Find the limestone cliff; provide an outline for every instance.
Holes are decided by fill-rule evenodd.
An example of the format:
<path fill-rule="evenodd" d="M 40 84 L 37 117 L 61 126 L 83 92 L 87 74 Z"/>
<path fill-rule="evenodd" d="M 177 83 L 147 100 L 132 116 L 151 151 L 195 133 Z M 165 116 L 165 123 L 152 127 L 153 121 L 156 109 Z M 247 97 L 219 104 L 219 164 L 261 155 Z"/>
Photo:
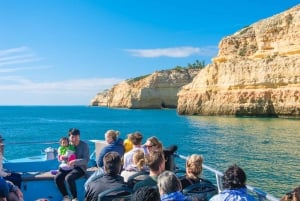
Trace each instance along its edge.
<path fill-rule="evenodd" d="M 286 11 L 255 23 L 241 30 L 230 36 L 223 38 L 219 45 L 219 52 L 217 57 L 197 75 L 191 83 L 182 87 L 178 94 L 178 105 L 177 110 L 179 114 L 198 115 L 239 115 L 262 116 L 283 116 L 300 117 L 300 4 Z"/>
<path fill-rule="evenodd" d="M 191 82 L 193 78 L 197 75 L 200 70 L 198 69 L 175 69 L 171 70 L 166 70 L 154 72 L 153 74 L 132 79 L 124 81 L 114 86 L 108 91 L 101 93 L 97 94 L 95 98 L 91 100 L 91 105 L 95 106 L 98 105 L 112 107 L 137 108 L 176 108 L 178 100 L 177 94 L 179 90 L 182 86 L 187 84 Z"/>

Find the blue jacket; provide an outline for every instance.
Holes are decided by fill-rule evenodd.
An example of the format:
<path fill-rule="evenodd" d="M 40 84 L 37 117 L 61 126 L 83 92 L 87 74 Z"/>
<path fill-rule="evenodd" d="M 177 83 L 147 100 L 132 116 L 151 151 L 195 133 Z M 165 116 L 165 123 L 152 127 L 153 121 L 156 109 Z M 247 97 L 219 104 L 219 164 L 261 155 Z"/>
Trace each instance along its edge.
<path fill-rule="evenodd" d="M 188 197 L 185 196 L 182 192 L 178 191 L 177 192 L 173 192 L 169 194 L 165 194 L 161 196 L 161 201 L 187 201 L 189 200 Z"/>
<path fill-rule="evenodd" d="M 240 189 L 224 190 L 221 193 L 214 196 L 209 200 L 211 201 L 256 201 L 256 199 L 254 197 L 247 193 L 247 189 L 245 188 L 238 188 Z"/>
<path fill-rule="evenodd" d="M 98 165 L 99 167 L 103 167 L 103 159 L 105 154 L 109 152 L 113 151 L 117 152 L 120 156 L 121 158 L 124 154 L 124 152 L 123 139 L 119 138 L 116 141 L 110 144 L 109 144 L 102 149 L 99 155 L 98 161 Z"/>

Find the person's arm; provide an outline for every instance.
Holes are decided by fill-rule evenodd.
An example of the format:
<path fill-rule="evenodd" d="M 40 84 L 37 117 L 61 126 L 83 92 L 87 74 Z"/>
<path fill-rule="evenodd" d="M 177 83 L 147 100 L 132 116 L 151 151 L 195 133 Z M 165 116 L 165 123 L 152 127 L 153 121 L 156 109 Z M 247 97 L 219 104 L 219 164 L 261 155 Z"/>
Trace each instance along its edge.
<path fill-rule="evenodd" d="M 103 159 L 105 154 L 107 153 L 106 148 L 105 146 L 101 151 L 99 155 L 97 163 L 98 167 L 103 167 Z"/>
<path fill-rule="evenodd" d="M 21 200 L 23 200 L 23 195 L 22 191 L 17 187 L 19 186 L 14 185 L 12 182 L 8 181 L 6 181 L 8 186 L 9 192 L 11 192 L 15 193 L 17 197 Z"/>
<path fill-rule="evenodd" d="M 89 149 L 88 144 L 82 141 L 80 141 L 80 143 L 76 148 L 76 157 L 78 157 L 74 160 L 69 162 L 69 165 L 74 165 L 78 166 L 87 165 L 89 161 Z"/>

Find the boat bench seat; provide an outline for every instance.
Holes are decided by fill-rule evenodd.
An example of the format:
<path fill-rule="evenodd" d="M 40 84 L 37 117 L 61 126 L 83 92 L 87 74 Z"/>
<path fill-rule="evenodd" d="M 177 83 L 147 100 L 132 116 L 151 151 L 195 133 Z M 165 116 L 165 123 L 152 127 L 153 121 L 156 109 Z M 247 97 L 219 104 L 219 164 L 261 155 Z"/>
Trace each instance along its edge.
<path fill-rule="evenodd" d="M 26 172 L 21 174 L 22 176 L 22 181 L 29 181 L 46 180 L 54 180 L 54 176 L 56 176 L 50 173 L 52 172 L 48 171 L 46 172 Z M 86 179 L 91 175 L 97 170 L 97 167 L 90 167 L 92 168 L 88 168 L 86 174 L 84 176 L 85 180 Z"/>

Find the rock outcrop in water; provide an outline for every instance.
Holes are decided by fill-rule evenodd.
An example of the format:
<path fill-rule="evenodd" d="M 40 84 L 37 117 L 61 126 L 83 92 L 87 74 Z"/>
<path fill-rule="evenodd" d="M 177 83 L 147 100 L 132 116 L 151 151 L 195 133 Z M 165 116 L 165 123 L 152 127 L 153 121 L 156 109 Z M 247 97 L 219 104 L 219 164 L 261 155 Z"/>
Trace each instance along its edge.
<path fill-rule="evenodd" d="M 92 99 L 90 105 L 95 106 L 122 107 L 120 108 L 176 108 L 178 100 L 177 94 L 182 86 L 187 84 L 191 82 L 193 78 L 197 75 L 200 69 L 175 69 L 171 70 L 166 70 L 155 72 L 153 74 L 132 79 L 124 81 L 114 86 L 109 90 L 97 94 L 95 98 Z"/>
<path fill-rule="evenodd" d="M 300 117 L 300 4 L 286 11 L 255 23 L 241 30 L 230 36 L 223 38 L 219 45 L 219 52 L 217 57 L 197 75 L 191 83 L 183 87 L 178 94 L 178 105 L 177 110 L 179 114 L 198 115 L 236 115 L 259 116 L 273 116 Z"/>

